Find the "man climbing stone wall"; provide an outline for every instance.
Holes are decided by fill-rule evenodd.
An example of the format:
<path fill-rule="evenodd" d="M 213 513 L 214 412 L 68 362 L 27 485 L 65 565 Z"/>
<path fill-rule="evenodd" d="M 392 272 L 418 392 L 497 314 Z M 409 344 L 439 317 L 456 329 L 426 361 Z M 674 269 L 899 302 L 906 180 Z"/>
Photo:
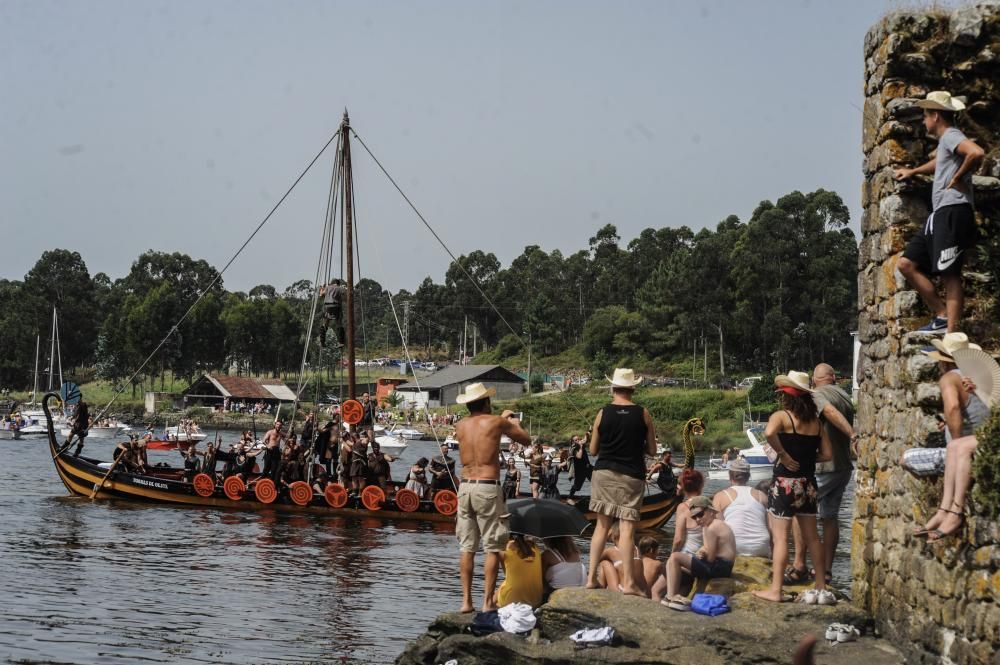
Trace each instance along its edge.
<path fill-rule="evenodd" d="M 1000 5 L 967 7 L 954 11 L 895 12 L 870 29 L 865 41 L 864 169 L 862 239 L 859 254 L 859 328 L 863 354 L 857 370 L 861 385 L 857 419 L 862 438 L 853 535 L 854 601 L 873 614 L 882 631 L 910 653 L 911 662 L 994 663 L 1000 650 L 1000 533 L 986 506 L 973 500 L 968 507 L 968 528 L 959 536 L 932 545 L 909 535 L 913 527 L 923 523 L 936 508 L 941 489 L 940 482 L 920 481 L 908 476 L 897 464 L 903 449 L 922 444 L 937 430 L 933 414 L 941 410 L 935 363 L 920 352 L 930 338 L 914 331 L 929 317 L 919 298 L 895 270 L 906 240 L 924 223 L 930 211 L 930 178 L 915 178 L 903 184 L 892 179 L 892 169 L 926 162 L 937 142 L 925 135 L 916 101 L 935 89 L 967 97 L 968 107 L 956 124 L 988 154 L 974 178 L 977 220 L 983 239 L 965 268 L 967 303 L 961 330 L 994 354 L 1000 351 L 1000 51 Z M 977 479 L 977 488 L 994 492 L 989 483 L 1000 483 L 1000 478 Z"/>

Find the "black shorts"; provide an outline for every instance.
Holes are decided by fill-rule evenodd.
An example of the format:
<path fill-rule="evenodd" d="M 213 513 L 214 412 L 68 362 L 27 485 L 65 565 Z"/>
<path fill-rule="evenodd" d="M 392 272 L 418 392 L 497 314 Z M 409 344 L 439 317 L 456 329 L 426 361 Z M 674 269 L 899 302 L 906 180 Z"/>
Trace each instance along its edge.
<path fill-rule="evenodd" d="M 978 233 L 975 225 L 973 207 L 967 203 L 940 207 L 925 224 L 922 229 L 909 240 L 902 255 L 916 264 L 921 273 L 928 275 L 943 275 L 959 273 L 969 250 L 976 245 Z"/>
<path fill-rule="evenodd" d="M 788 477 L 776 476 L 772 480 L 768 496 L 768 512 L 776 518 L 789 519 L 797 515 L 810 516 L 816 516 L 817 512 L 818 491 L 815 477 Z"/>
<path fill-rule="evenodd" d="M 733 568 L 734 562 L 729 560 L 719 559 L 709 562 L 696 556 L 692 556 L 691 565 L 691 573 L 694 578 L 701 579 L 726 578 L 731 576 Z"/>

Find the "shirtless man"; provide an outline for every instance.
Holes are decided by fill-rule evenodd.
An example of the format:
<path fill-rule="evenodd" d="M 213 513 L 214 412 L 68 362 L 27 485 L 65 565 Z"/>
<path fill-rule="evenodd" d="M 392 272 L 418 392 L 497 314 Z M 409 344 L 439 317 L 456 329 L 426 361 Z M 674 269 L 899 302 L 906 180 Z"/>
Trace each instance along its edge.
<path fill-rule="evenodd" d="M 459 488 L 456 530 L 460 551 L 460 572 L 463 596 L 462 613 L 474 612 L 471 587 L 474 569 L 475 555 L 481 544 L 486 554 L 484 569 L 485 584 L 482 611 L 496 610 L 494 596 L 501 554 L 505 549 L 510 535 L 503 518 L 506 513 L 506 505 L 500 482 L 500 436 L 504 435 L 521 444 L 530 443 L 530 436 L 521 428 L 512 411 L 504 411 L 499 417 L 491 414 L 491 399 L 496 393 L 494 388 L 487 389 L 481 382 L 469 385 L 456 399 L 457 403 L 467 405 L 470 416 L 459 421 L 456 431 L 462 468 L 462 481 Z"/>
<path fill-rule="evenodd" d="M 279 478 L 279 471 L 281 456 L 280 443 L 285 438 L 282 432 L 283 422 L 279 420 L 274 423 L 274 427 L 265 434 L 263 441 L 265 447 L 263 476 L 270 478 L 273 482 L 277 483 Z"/>
<path fill-rule="evenodd" d="M 730 577 L 737 554 L 735 537 L 731 528 L 725 522 L 716 519 L 717 512 L 711 500 L 704 496 L 697 496 L 691 500 L 689 506 L 691 519 L 695 520 L 703 529 L 704 544 L 694 556 L 680 551 L 672 553 L 666 564 L 667 574 L 667 593 L 662 602 L 672 609 L 684 610 L 689 609 L 690 601 L 685 597 L 679 594 L 683 573 L 689 573 L 697 580 L 699 592 L 703 591 L 709 579 Z"/>

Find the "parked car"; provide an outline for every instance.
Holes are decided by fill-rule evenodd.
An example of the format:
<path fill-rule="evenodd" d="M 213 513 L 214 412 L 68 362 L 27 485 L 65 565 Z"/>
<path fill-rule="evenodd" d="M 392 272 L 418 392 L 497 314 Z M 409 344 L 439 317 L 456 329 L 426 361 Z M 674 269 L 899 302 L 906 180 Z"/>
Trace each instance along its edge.
<path fill-rule="evenodd" d="M 742 379 L 737 385 L 737 389 L 749 389 L 757 382 L 762 380 L 763 376 L 752 376 Z"/>

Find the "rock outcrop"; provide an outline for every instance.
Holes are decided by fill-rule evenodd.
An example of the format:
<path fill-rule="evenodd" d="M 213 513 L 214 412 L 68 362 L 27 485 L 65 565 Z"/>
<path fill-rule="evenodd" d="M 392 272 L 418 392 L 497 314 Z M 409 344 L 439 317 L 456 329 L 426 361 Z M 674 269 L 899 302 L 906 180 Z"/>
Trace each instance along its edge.
<path fill-rule="evenodd" d="M 859 641 L 829 646 L 822 635 L 829 622 L 864 624 L 867 616 L 847 603 L 831 607 L 768 603 L 743 592 L 730 599 L 734 611 L 714 618 L 670 610 L 651 600 L 630 597 L 604 590 L 567 589 L 558 591 L 537 611 L 538 629 L 527 638 L 505 633 L 476 638 L 467 631 L 472 615 L 444 614 L 396 660 L 397 665 L 439 665 L 453 659 L 460 665 L 568 665 L 572 663 L 668 663 L 676 665 L 730 665 L 736 663 L 788 663 L 799 640 L 809 632 L 819 637 L 815 661 L 822 664 L 898 665 L 905 662 L 900 652 L 883 641 L 864 636 Z M 619 638 L 613 646 L 579 649 L 568 637 L 579 629 L 611 625 Z"/>
<path fill-rule="evenodd" d="M 895 269 L 907 239 L 925 222 L 930 211 L 930 180 L 922 177 L 901 184 L 893 179 L 893 168 L 926 163 L 937 142 L 925 135 L 916 101 L 932 90 L 945 90 L 967 98 L 968 110 L 959 117 L 958 126 L 988 152 L 975 177 L 976 219 L 983 239 L 965 269 L 967 300 L 962 330 L 994 354 L 1000 349 L 1000 38 L 1000 5 L 984 4 L 963 7 L 952 12 L 934 10 L 892 13 L 869 31 L 865 41 L 865 101 L 863 119 L 864 170 L 862 237 L 859 255 L 859 331 L 863 358 L 856 371 L 861 383 L 856 425 L 862 437 L 852 543 L 853 597 L 860 607 L 871 613 L 884 633 L 907 650 L 909 662 L 995 663 L 1000 647 L 1000 542 L 997 523 L 983 517 L 983 506 L 969 505 L 968 527 L 960 537 L 931 545 L 908 536 L 910 529 L 926 520 L 938 505 L 941 483 L 913 480 L 897 465 L 902 451 L 937 436 L 933 413 L 941 410 L 935 363 L 920 353 L 930 339 L 913 331 L 928 319 L 918 296 Z M 998 479 L 989 474 L 978 478 L 979 490 L 998 487 Z"/>

